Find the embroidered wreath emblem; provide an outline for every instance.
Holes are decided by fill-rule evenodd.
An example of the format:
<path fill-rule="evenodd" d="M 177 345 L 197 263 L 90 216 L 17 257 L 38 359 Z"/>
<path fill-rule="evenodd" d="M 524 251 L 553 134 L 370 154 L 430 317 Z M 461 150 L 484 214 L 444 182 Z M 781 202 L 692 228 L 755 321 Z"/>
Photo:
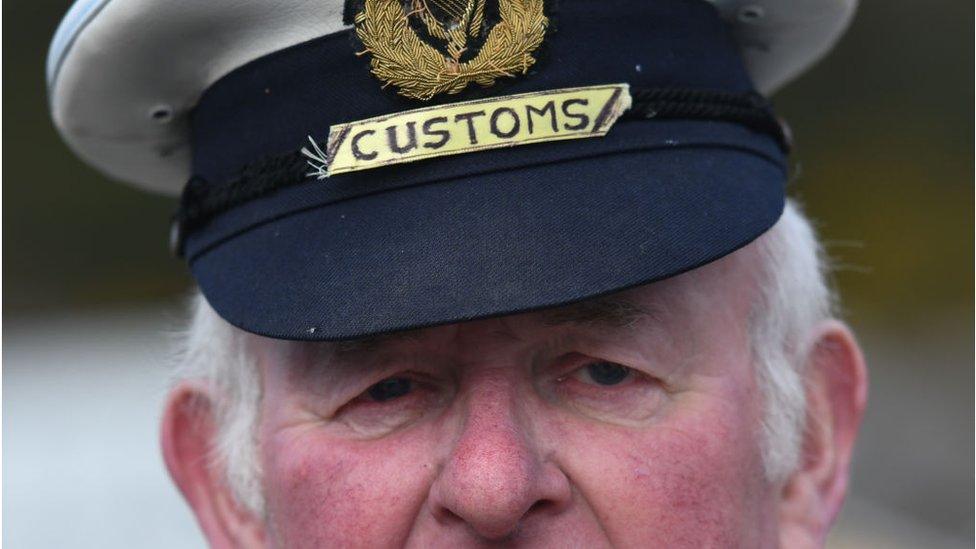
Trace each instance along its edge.
<path fill-rule="evenodd" d="M 385 85 L 395 85 L 400 95 L 425 101 L 441 93 L 456 94 L 473 82 L 488 87 L 499 78 L 525 74 L 536 61 L 531 54 L 541 45 L 549 22 L 544 13 L 543 0 L 499 0 L 498 8 L 499 20 L 489 31 L 476 56 L 462 62 L 462 57 L 469 49 L 468 42 L 483 33 L 485 0 L 408 0 L 405 4 L 398 0 L 365 0 L 362 11 L 355 18 L 357 35 L 365 46 L 365 52 L 372 55 L 371 70 Z M 444 42 L 446 54 L 424 41 L 410 25 L 410 17 L 417 17 L 425 26 L 429 35 Z"/>

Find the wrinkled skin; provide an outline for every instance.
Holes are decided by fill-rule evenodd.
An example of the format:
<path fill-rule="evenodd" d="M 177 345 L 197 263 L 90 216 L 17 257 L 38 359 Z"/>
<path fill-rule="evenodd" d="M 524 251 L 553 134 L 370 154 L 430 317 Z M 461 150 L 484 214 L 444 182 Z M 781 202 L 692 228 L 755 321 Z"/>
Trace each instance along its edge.
<path fill-rule="evenodd" d="M 847 330 L 838 323 L 822 332 L 836 344 L 813 362 L 840 366 L 844 383 L 824 382 L 823 398 L 812 395 L 814 413 L 822 407 L 833 429 L 814 430 L 804 442 L 807 456 L 789 481 L 773 483 L 764 474 L 761 447 L 762 398 L 757 384 L 747 322 L 757 292 L 754 251 L 747 249 L 693 272 L 579 306 L 437 327 L 353 345 L 288 343 L 255 337 L 249 344 L 260 365 L 263 395 L 258 433 L 267 515 L 261 519 L 226 503 L 228 497 L 206 472 L 173 472 L 214 546 L 337 547 L 819 547 L 843 499 L 850 447 L 863 404 L 863 363 Z"/>

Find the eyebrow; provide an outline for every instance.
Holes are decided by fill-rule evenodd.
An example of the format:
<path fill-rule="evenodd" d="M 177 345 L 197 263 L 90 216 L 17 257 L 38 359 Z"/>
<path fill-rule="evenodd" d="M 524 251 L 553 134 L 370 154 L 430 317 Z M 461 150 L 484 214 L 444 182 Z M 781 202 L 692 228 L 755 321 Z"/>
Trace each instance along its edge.
<path fill-rule="evenodd" d="M 402 341 L 416 341 L 419 337 L 415 331 L 405 331 L 401 332 L 395 332 L 330 343 L 331 349 L 336 355 L 348 355 L 353 353 L 374 351 L 390 344 Z"/>
<path fill-rule="evenodd" d="M 624 328 L 633 326 L 643 320 L 660 318 L 658 312 L 621 297 L 608 297 L 588 300 L 542 312 L 541 322 L 548 327 L 572 325 L 608 328 Z M 395 332 L 342 341 L 318 344 L 317 354 L 321 357 L 329 355 L 340 360 L 355 354 L 373 352 L 395 343 L 405 341 L 417 341 L 420 337 L 416 330 L 411 331 Z"/>
<path fill-rule="evenodd" d="M 619 297 L 592 299 L 542 313 L 544 325 L 555 327 L 570 324 L 614 328 L 622 328 L 632 326 L 642 320 L 659 318 L 657 312 L 640 305 L 630 300 Z"/>
<path fill-rule="evenodd" d="M 303 358 L 294 364 L 302 364 L 302 375 L 316 372 L 334 375 L 352 372 L 363 374 L 382 365 L 364 358 L 394 342 L 408 340 L 416 340 L 419 336 L 411 330 L 406 332 L 397 332 L 342 341 L 324 342 L 291 341 L 286 343 L 294 346 L 295 351 L 299 353 Z"/>

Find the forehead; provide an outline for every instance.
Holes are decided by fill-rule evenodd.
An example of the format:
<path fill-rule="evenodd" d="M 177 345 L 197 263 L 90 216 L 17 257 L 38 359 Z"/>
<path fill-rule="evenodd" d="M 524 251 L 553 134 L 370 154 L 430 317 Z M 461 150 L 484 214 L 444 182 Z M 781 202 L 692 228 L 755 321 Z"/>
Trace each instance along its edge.
<path fill-rule="evenodd" d="M 491 330 L 480 330 L 486 333 L 498 333 L 498 325 L 511 332 L 543 332 L 564 329 L 591 332 L 612 332 L 631 331 L 642 326 L 655 325 L 659 326 L 678 325 L 689 328 L 713 322 L 726 323 L 731 320 L 743 323 L 747 320 L 756 294 L 760 259 L 754 243 L 723 258 L 675 277 L 567 305 L 484 320 L 476 320 L 408 331 L 397 332 L 338 342 L 297 342 L 259 338 L 264 348 L 274 348 L 289 355 L 351 355 L 378 351 L 432 341 L 462 331 L 477 334 L 480 327 L 496 326 Z"/>

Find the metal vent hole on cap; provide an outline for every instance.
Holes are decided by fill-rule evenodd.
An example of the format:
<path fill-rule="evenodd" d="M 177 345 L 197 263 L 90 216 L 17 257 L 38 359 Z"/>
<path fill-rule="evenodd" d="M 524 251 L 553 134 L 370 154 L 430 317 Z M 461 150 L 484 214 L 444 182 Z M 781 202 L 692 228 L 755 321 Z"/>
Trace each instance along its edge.
<path fill-rule="evenodd" d="M 765 10 L 761 5 L 753 4 L 749 4 L 740 8 L 738 12 L 738 18 L 740 22 L 747 23 L 754 23 L 764 18 L 765 14 Z"/>
<path fill-rule="evenodd" d="M 173 120 L 174 116 L 174 110 L 170 105 L 164 104 L 160 104 L 152 107 L 148 110 L 148 115 L 151 120 L 159 124 L 167 124 Z"/>

